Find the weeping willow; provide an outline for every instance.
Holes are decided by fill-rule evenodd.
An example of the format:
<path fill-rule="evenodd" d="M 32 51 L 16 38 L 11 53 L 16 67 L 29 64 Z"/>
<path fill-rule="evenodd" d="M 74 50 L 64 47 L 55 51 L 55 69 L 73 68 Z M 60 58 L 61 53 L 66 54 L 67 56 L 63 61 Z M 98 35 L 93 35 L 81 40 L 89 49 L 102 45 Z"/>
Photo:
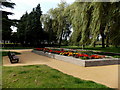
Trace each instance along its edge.
<path fill-rule="evenodd" d="M 102 47 L 104 47 L 106 43 L 106 47 L 107 46 L 110 44 L 116 45 L 120 45 L 120 24 L 120 20 L 119 22 L 120 16 L 120 2 L 74 2 L 74 3 L 68 6 L 64 6 L 66 5 L 65 3 L 61 4 L 59 4 L 57 8 L 49 10 L 50 17 L 52 20 L 52 28 L 55 33 L 56 31 L 57 38 L 59 41 L 62 36 L 63 38 L 62 33 L 64 36 L 64 34 L 70 26 L 71 25 L 72 26 L 73 30 L 73 32 L 70 38 L 69 43 L 73 45 L 95 45 L 96 41 L 98 41 L 98 38 L 101 34 L 102 40 L 101 38 L 102 43 Z M 71 24 L 69 25 L 67 24 Z"/>
<path fill-rule="evenodd" d="M 92 3 L 91 7 L 92 6 L 94 8 L 92 13 L 92 17 L 90 18 L 92 18 L 90 26 L 91 36 L 91 45 L 93 45 L 97 39 L 97 38 L 100 33 L 101 20 L 102 16 L 101 12 L 102 10 L 102 3 Z"/>
<path fill-rule="evenodd" d="M 115 3 L 111 3 L 111 5 L 110 9 L 109 14 L 111 17 L 109 19 L 109 38 L 111 43 L 117 47 L 119 44 L 120 46 L 120 2 L 113 2 Z"/>
<path fill-rule="evenodd" d="M 84 45 L 89 44 L 94 45 L 97 40 L 98 40 L 98 36 L 101 35 L 102 39 L 102 46 L 104 47 L 106 40 L 106 45 L 109 45 L 107 44 L 112 43 L 114 45 L 119 45 L 120 35 L 120 27 L 119 29 L 120 21 L 119 22 L 120 14 L 120 3 L 116 2 L 90 2 L 92 3 L 84 2 L 77 2 L 73 4 L 72 9 L 74 5 L 74 7 L 73 12 L 69 12 L 72 13 L 71 20 L 73 29 L 73 33 L 70 40 L 73 43 L 78 43 L 79 41 L 79 45 Z"/>
<path fill-rule="evenodd" d="M 75 5 L 73 10 L 71 10 L 73 11 L 69 13 L 72 13 L 71 20 L 72 25 L 73 29 L 73 33 L 70 40 L 75 46 L 75 44 L 79 45 L 83 45 L 89 43 L 90 43 L 90 41 L 89 37 L 90 31 L 89 32 L 90 28 L 89 30 L 90 18 L 90 12 L 91 14 L 90 10 L 90 6 L 89 8 L 90 3 L 75 2 L 74 5 Z"/>

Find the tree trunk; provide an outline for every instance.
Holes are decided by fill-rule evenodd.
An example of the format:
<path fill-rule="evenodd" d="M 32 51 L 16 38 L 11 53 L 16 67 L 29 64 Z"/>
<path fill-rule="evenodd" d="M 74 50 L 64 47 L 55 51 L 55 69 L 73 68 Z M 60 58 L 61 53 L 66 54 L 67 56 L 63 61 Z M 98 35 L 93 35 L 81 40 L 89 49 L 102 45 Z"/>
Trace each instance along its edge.
<path fill-rule="evenodd" d="M 63 33 L 63 29 L 62 32 L 60 36 L 59 45 L 59 49 L 61 47 L 62 37 Z"/>
<path fill-rule="evenodd" d="M 61 47 L 62 35 L 60 36 L 59 45 L 59 49 Z"/>
<path fill-rule="evenodd" d="M 82 49 L 86 48 L 85 47 L 85 45 L 82 45 Z"/>
<path fill-rule="evenodd" d="M 5 47 L 5 41 L 4 39 L 4 43 L 3 47 Z"/>
<path fill-rule="evenodd" d="M 105 40 L 105 36 L 104 33 L 105 27 L 101 27 L 100 33 L 102 38 L 102 48 L 105 48 L 105 42 L 104 44 Z"/>
<path fill-rule="evenodd" d="M 109 47 L 109 38 L 106 38 L 106 47 Z"/>
<path fill-rule="evenodd" d="M 102 36 L 102 48 L 105 48 L 105 43 L 104 42 L 105 38 L 104 34 L 100 35 Z"/>

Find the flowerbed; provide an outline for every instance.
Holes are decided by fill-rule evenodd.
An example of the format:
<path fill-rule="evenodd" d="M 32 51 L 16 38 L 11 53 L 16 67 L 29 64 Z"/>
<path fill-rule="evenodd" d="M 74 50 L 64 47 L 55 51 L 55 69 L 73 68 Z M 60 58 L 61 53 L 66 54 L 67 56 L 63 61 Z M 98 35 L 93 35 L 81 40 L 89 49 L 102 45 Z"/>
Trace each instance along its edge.
<path fill-rule="evenodd" d="M 35 50 L 47 52 L 61 55 L 67 56 L 71 56 L 76 58 L 87 59 L 99 59 L 107 57 L 104 55 L 90 54 L 83 53 L 75 51 L 69 50 L 60 49 L 56 49 L 42 48 L 35 48 Z"/>

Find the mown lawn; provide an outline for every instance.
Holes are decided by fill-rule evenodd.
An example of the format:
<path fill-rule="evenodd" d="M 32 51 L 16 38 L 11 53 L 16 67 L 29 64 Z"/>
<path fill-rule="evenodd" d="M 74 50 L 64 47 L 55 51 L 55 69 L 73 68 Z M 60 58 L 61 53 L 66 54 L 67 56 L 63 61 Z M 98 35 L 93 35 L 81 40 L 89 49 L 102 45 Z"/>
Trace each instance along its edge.
<path fill-rule="evenodd" d="M 103 85 L 96 83 L 92 81 L 81 80 L 81 79 L 73 77 L 73 76 L 68 75 L 56 70 L 49 67 L 45 65 L 28 65 L 30 66 L 25 66 L 9 67 L 5 67 L 4 65 L 3 70 L 3 76 L 2 74 L 3 78 L 2 77 L 3 81 L 3 88 L 105 88 L 109 90 L 110 88 L 107 87 Z"/>
<path fill-rule="evenodd" d="M 0 49 L 33 49 L 33 47 L 3 47 Z"/>
<path fill-rule="evenodd" d="M 88 50 L 93 50 L 105 52 L 109 52 L 120 53 L 120 47 L 116 48 L 117 47 L 111 47 L 113 46 L 109 47 L 103 48 L 102 47 L 98 45 L 98 46 L 95 47 L 87 46 L 83 49 Z M 80 46 L 61 46 L 61 48 L 65 48 L 76 49 L 82 49 L 82 47 Z"/>
<path fill-rule="evenodd" d="M 8 55 L 8 51 L 0 51 L 0 56 L 7 56 Z M 22 53 L 20 53 L 16 52 L 12 52 L 10 53 L 15 53 L 17 55 Z"/>

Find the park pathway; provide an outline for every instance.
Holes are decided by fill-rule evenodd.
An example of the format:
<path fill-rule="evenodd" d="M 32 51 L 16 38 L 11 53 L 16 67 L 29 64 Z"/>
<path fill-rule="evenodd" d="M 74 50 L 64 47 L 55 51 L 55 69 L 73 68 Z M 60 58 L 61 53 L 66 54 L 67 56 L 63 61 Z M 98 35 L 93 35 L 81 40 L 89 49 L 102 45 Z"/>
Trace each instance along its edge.
<path fill-rule="evenodd" d="M 20 55 L 16 55 L 19 56 L 20 60 L 20 62 L 15 64 L 11 64 L 7 56 L 3 57 L 3 66 L 15 66 L 32 65 L 38 65 L 42 64 L 47 65 L 62 72 L 73 76 L 76 77 L 86 80 L 91 80 L 102 84 L 112 88 L 118 88 L 119 85 L 118 84 L 118 65 L 112 65 L 104 66 L 88 67 L 82 67 L 77 65 L 62 61 L 49 58 L 44 56 L 38 55 L 32 52 L 31 53 L 31 49 L 26 49 L 28 50 L 10 50 L 13 51 L 19 52 L 22 54 Z"/>

